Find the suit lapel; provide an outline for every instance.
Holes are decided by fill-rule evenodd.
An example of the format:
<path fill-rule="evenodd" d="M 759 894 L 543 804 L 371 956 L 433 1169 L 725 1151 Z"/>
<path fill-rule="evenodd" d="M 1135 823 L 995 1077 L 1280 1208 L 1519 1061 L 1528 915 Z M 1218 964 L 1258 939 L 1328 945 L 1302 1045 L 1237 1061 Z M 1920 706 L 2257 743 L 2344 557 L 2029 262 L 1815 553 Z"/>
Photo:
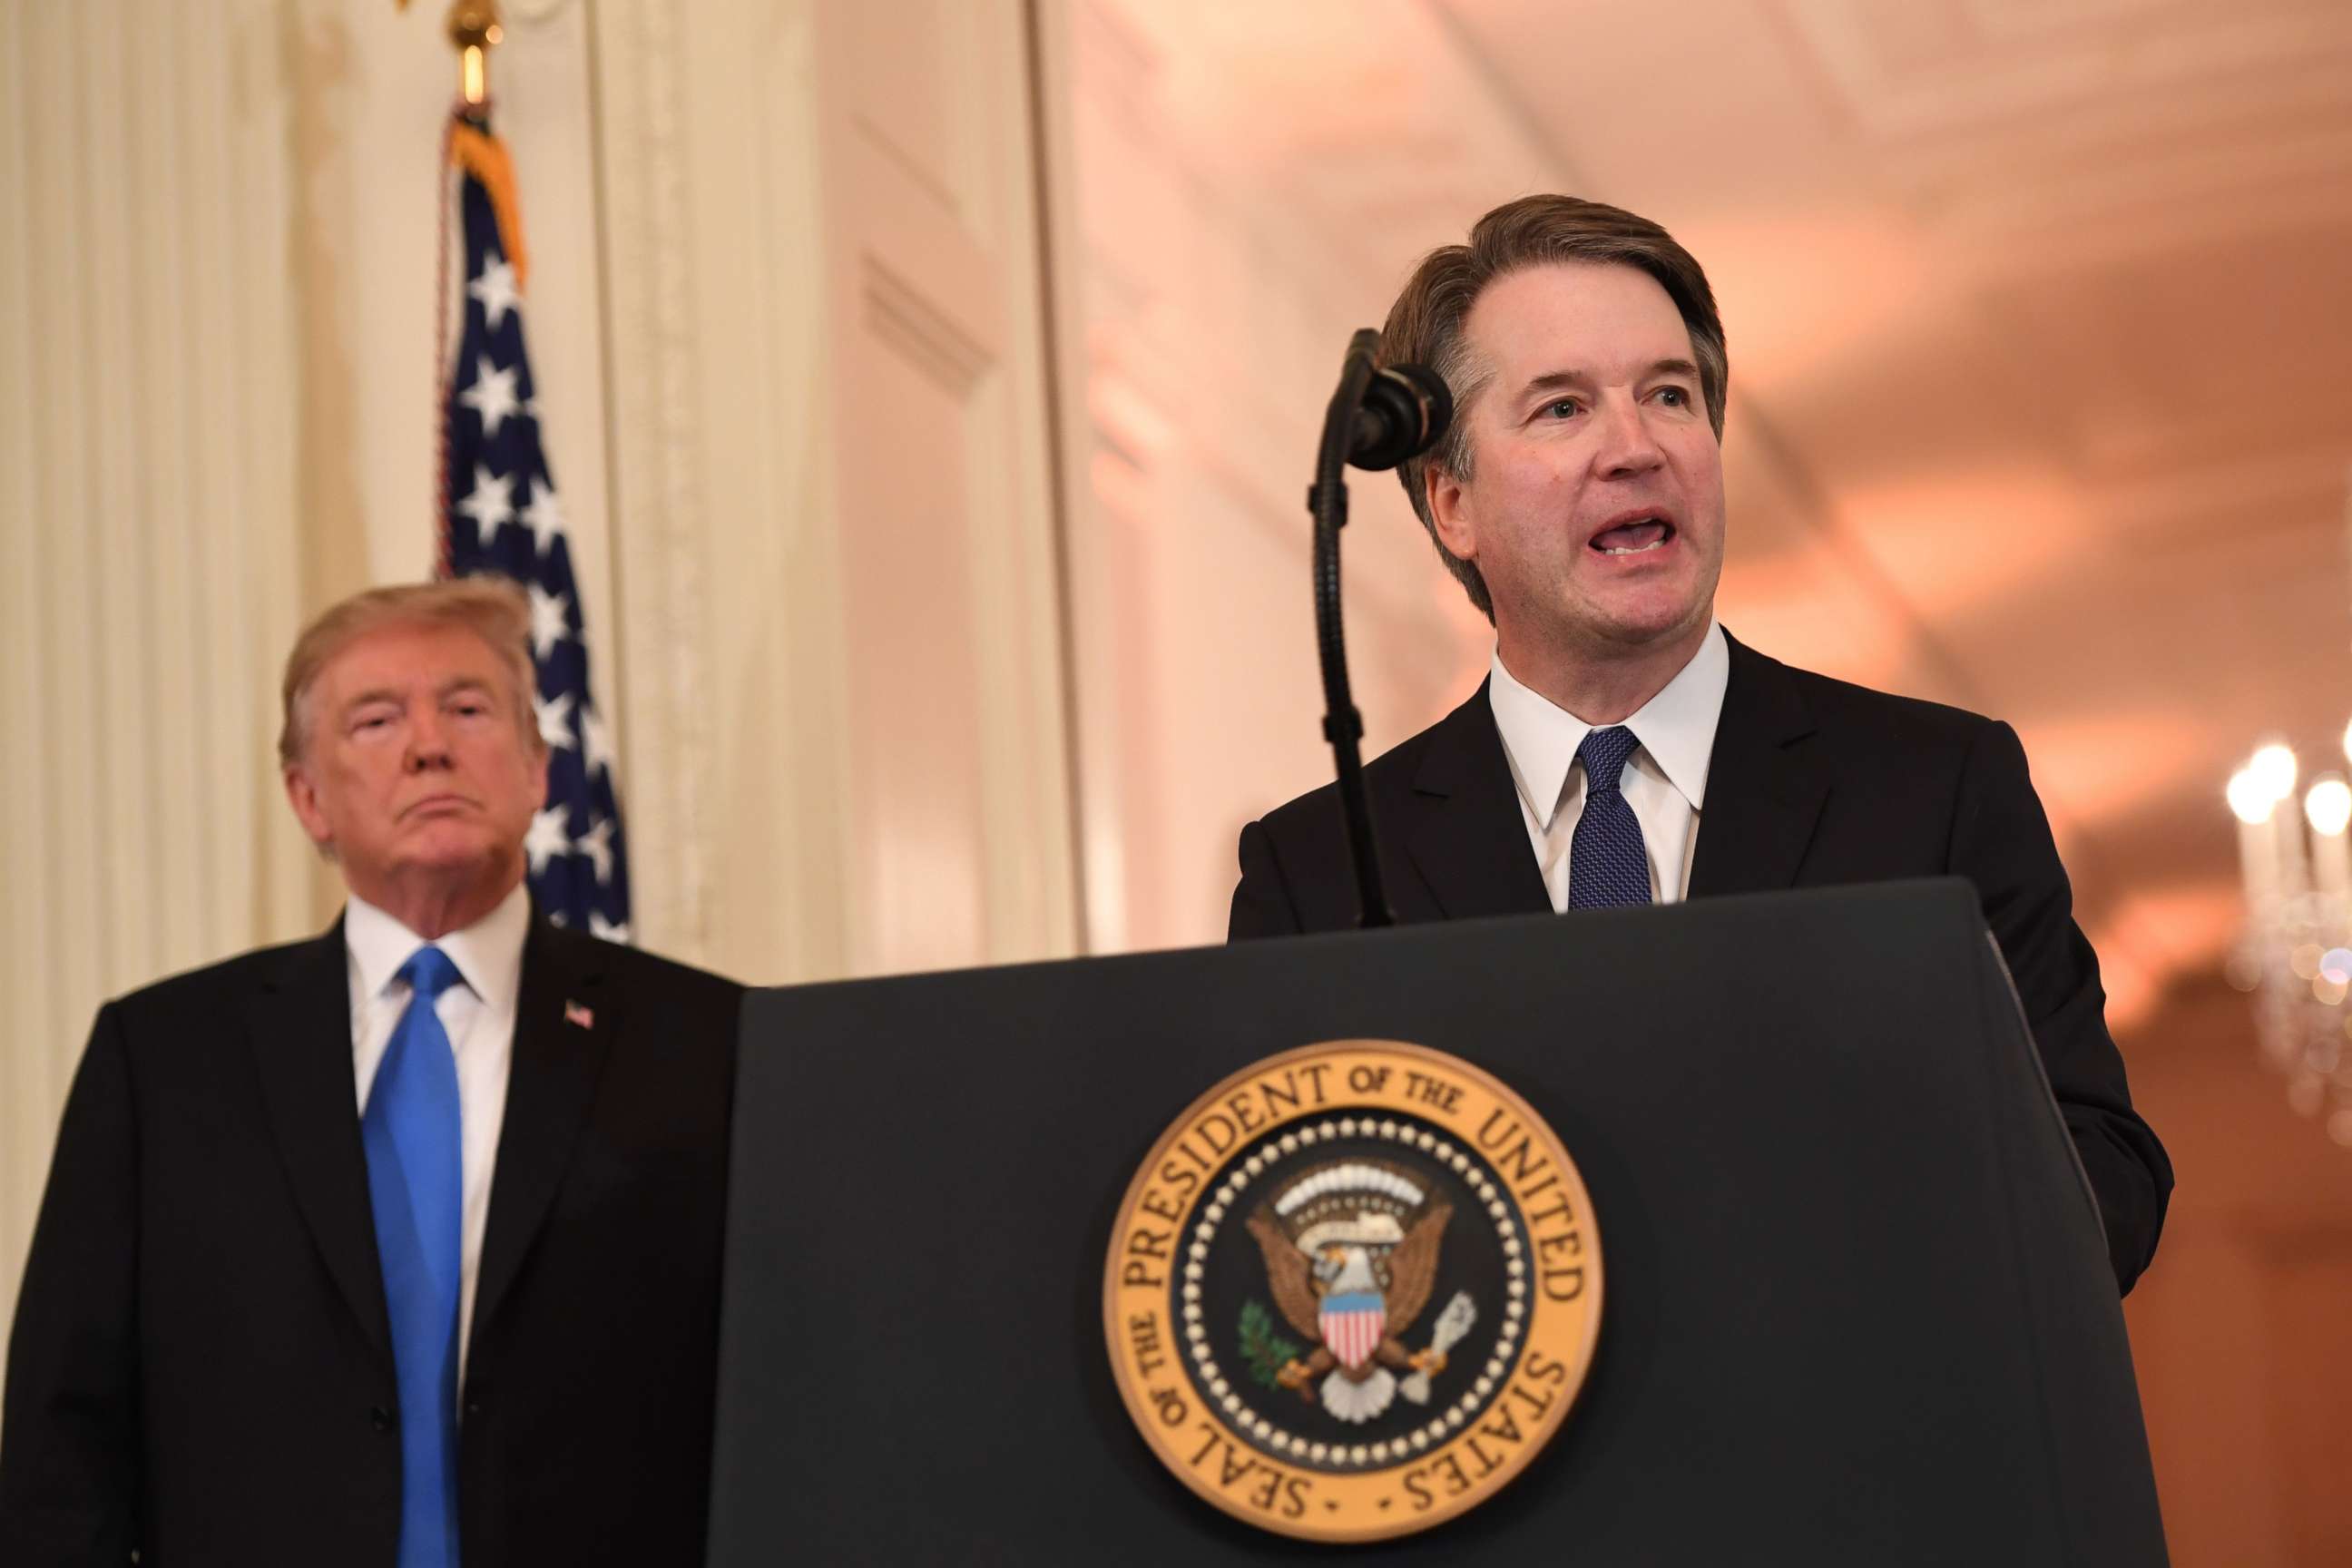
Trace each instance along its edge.
<path fill-rule="evenodd" d="M 1788 668 L 1727 637 L 1730 655 L 1728 681 L 1711 758 L 1688 891 L 1691 898 L 1786 889 L 1792 886 L 1828 793 L 1828 785 L 1809 763 L 1801 742 L 1816 727 Z"/>
<path fill-rule="evenodd" d="M 473 1320 L 476 1331 L 492 1320 L 543 1224 L 591 1106 L 619 1019 L 619 998 L 604 985 L 599 944 L 563 935 L 535 916 L 524 952 L 508 1094 L 495 1168 Z"/>
<path fill-rule="evenodd" d="M 1409 857 L 1435 899 L 1441 919 L 1549 912 L 1550 901 L 1532 847 L 1484 683 L 1433 731 L 1412 780 L 1410 807 L 1415 820 L 1404 826 Z"/>
<path fill-rule="evenodd" d="M 271 1128 L 295 1196 L 331 1275 L 378 1352 L 389 1355 L 389 1332 L 356 1100 L 346 951 L 341 920 L 323 937 L 289 951 L 284 964 L 266 979 L 251 1005 L 251 1040 Z"/>

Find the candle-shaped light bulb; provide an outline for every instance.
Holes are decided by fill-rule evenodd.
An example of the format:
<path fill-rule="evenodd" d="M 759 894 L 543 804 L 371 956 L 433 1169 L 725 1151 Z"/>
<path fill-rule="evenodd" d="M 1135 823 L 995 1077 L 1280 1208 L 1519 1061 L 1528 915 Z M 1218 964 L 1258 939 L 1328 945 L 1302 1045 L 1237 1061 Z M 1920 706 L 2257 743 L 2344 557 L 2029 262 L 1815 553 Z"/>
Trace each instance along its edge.
<path fill-rule="evenodd" d="M 2231 777 L 2226 791 L 2229 806 L 2242 823 L 2252 826 L 2268 821 L 2278 798 L 2273 795 L 2249 767 L 2239 771 Z"/>
<path fill-rule="evenodd" d="M 2259 748 L 2250 762 L 2248 771 L 2262 788 L 2273 801 L 2284 801 L 2293 795 L 2297 776 L 2297 763 L 2294 752 L 2284 743 L 2271 742 Z"/>
<path fill-rule="evenodd" d="M 2314 833 L 2309 855 L 2313 889 L 2321 898 L 2314 914 L 2329 943 L 2341 943 L 2347 934 L 2347 922 L 2352 919 L 2352 842 L 2347 842 L 2347 825 L 2352 825 L 2352 788 L 2341 774 L 2328 773 L 2314 780 L 2304 799 L 2305 815 Z"/>
<path fill-rule="evenodd" d="M 2341 776 L 2330 774 L 2315 781 L 2304 798 L 2305 817 L 2315 832 L 2325 837 L 2342 837 L 2352 823 L 2352 788 Z"/>
<path fill-rule="evenodd" d="M 2230 779 L 2226 797 L 2239 822 L 2243 892 L 2250 939 L 2267 937 L 2277 916 L 2280 888 L 2279 860 L 2273 820 L 2278 804 L 2250 766 L 2241 770 Z"/>

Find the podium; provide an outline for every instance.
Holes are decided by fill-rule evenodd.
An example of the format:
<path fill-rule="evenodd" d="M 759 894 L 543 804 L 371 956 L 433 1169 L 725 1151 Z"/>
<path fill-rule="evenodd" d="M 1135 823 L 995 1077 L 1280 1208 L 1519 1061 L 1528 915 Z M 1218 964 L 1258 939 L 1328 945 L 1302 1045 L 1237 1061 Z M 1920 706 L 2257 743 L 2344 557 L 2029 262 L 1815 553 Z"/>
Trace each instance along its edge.
<path fill-rule="evenodd" d="M 1951 879 L 1719 900 L 1636 910 L 1475 921 L 759 992 L 747 1000 L 735 1113 L 709 1561 L 721 1566 L 782 1562 L 1225 1563 L 1349 1556 L 1402 1562 L 2150 1564 L 2166 1556 L 2126 1331 L 2094 1205 L 1970 887 Z M 1260 1531 L 1202 1502 L 1149 1452 L 1116 1389 L 1103 1327 L 1103 1268 L 1120 1196 L 1156 1138 L 1197 1094 L 1249 1063 L 1307 1043 L 1359 1037 L 1411 1042 L 1458 1056 L 1512 1087 L 1560 1136 L 1585 1180 L 1608 1272 L 1598 1350 L 1566 1427 L 1492 1500 L 1427 1532 L 1339 1550 Z"/>

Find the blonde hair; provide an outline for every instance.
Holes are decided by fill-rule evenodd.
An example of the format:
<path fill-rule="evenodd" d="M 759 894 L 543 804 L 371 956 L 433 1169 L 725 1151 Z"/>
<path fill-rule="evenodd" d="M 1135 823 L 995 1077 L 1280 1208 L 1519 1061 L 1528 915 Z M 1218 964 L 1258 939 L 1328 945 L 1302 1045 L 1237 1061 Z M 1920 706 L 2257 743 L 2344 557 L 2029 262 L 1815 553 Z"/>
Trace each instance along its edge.
<path fill-rule="evenodd" d="M 393 585 L 366 590 L 331 605 L 305 627 L 288 657 L 281 689 L 282 721 L 278 750 L 282 766 L 293 766 L 302 759 L 310 733 L 309 697 L 320 673 L 336 656 L 360 638 L 390 626 L 460 626 L 474 632 L 508 664 L 515 688 L 515 720 L 534 751 L 544 750 L 531 701 L 536 684 L 530 641 L 530 612 L 523 592 L 511 580 L 496 576 L 474 576 L 447 581 Z"/>

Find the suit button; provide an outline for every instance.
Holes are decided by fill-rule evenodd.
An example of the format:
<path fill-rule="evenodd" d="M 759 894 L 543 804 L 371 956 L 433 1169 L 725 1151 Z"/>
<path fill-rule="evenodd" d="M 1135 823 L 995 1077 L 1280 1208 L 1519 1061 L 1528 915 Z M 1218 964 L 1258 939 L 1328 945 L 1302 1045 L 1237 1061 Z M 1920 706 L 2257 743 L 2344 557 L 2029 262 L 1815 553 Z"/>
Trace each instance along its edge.
<path fill-rule="evenodd" d="M 478 1417 L 481 1413 L 481 1405 L 478 1400 L 469 1400 L 465 1406 L 467 1415 L 470 1418 Z"/>
<path fill-rule="evenodd" d="M 394 1427 L 394 1418 L 390 1411 L 379 1405 L 371 1408 L 369 1415 L 372 1426 L 377 1433 L 389 1433 Z"/>

